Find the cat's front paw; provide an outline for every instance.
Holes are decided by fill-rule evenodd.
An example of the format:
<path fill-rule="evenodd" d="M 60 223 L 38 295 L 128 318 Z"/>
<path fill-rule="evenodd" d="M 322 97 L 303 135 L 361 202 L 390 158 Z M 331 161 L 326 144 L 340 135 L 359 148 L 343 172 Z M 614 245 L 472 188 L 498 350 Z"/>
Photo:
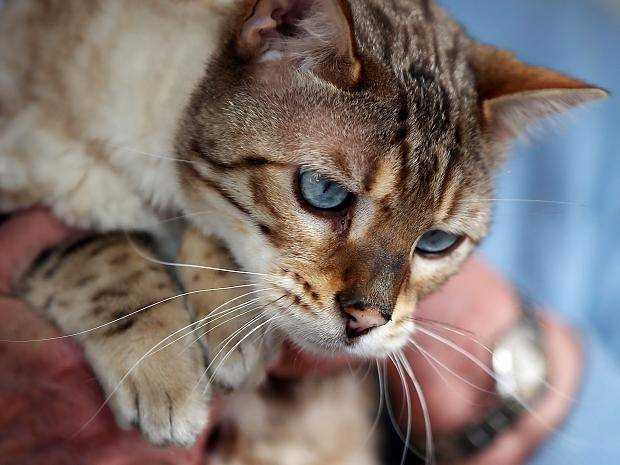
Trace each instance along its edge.
<path fill-rule="evenodd" d="M 208 420 L 209 387 L 206 382 L 204 355 L 193 328 L 188 310 L 178 295 L 178 288 L 164 267 L 154 266 L 144 258 L 149 252 L 140 235 L 129 242 L 124 234 L 112 234 L 84 238 L 59 248 L 39 258 L 20 287 L 26 301 L 55 321 L 66 334 L 78 334 L 86 355 L 104 390 L 107 403 L 112 409 L 120 425 L 126 428 L 137 426 L 149 441 L 159 445 L 191 446 L 205 428 Z M 141 254 L 135 252 L 142 246 Z"/>
<path fill-rule="evenodd" d="M 252 340 L 241 341 L 234 339 L 221 351 L 221 347 L 226 344 L 226 337 L 228 333 L 214 331 L 206 337 L 204 342 L 209 349 L 207 353 L 209 360 L 207 372 L 211 381 L 220 388 L 226 391 L 233 391 L 242 387 L 251 388 L 261 385 L 266 376 L 266 369 L 261 344 L 256 344 L 256 339 L 263 336 L 262 332 Z M 219 347 L 219 350 L 212 350 Z"/>
<path fill-rule="evenodd" d="M 197 333 L 205 348 L 205 353 L 208 360 L 207 375 L 214 385 L 226 391 L 235 390 L 242 387 L 251 388 L 260 384 L 265 379 L 265 366 L 270 357 L 270 344 L 265 339 L 267 326 L 261 312 L 269 301 L 266 295 L 250 287 L 245 275 L 220 271 L 184 267 L 179 270 L 179 276 L 186 290 L 191 293 L 187 296 L 187 301 L 193 309 L 198 327 Z M 222 269 L 236 270 L 239 268 L 222 242 L 212 236 L 205 236 L 194 230 L 188 230 L 185 235 L 179 257 L 180 261 L 186 263 L 203 263 Z M 207 292 L 202 290 L 218 289 L 218 292 Z"/>
<path fill-rule="evenodd" d="M 163 446 L 174 445 L 184 447 L 189 447 L 193 445 L 199 436 L 206 428 L 209 417 L 207 398 L 201 390 L 192 388 L 192 384 L 182 386 L 182 380 L 155 380 L 147 378 L 133 381 L 125 388 L 126 392 L 117 394 L 117 399 L 111 403 L 118 423 L 125 428 L 137 427 L 148 441 L 156 445 Z"/>
<path fill-rule="evenodd" d="M 103 386 L 107 399 L 119 425 L 126 429 L 137 427 L 149 442 L 159 446 L 175 445 L 185 447 L 191 446 L 205 429 L 209 419 L 208 404 L 210 393 L 204 373 L 204 364 L 197 346 L 193 345 L 190 350 L 184 350 L 183 344 L 176 344 L 149 357 L 130 363 L 122 363 L 124 354 L 116 352 L 115 346 L 108 345 L 104 353 L 99 346 L 96 354 L 91 354 L 87 343 L 87 354 Z"/>
<path fill-rule="evenodd" d="M 165 320 L 174 318 L 178 305 L 168 303 L 153 309 L 151 313 L 147 313 L 130 328 L 122 332 L 118 332 L 121 328 L 113 327 L 106 333 L 85 339 L 86 353 L 103 387 L 119 425 L 125 428 L 137 427 L 149 442 L 160 446 L 174 445 L 190 447 L 205 429 L 209 418 L 208 404 L 211 392 L 207 380 L 203 353 L 193 331 L 183 331 L 181 335 L 174 333 L 175 328 L 187 326 L 186 321 L 173 323 Z"/>

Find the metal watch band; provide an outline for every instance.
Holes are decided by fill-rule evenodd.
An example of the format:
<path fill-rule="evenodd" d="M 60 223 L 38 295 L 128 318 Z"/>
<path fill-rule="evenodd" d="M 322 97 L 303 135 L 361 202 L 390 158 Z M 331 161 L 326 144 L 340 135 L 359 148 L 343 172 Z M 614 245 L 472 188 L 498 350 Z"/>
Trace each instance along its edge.
<path fill-rule="evenodd" d="M 448 462 L 478 454 L 490 446 L 495 440 L 499 436 L 511 428 L 521 416 L 523 409 L 521 405 L 517 402 L 506 401 L 486 415 L 484 419 L 478 423 L 469 425 L 464 428 L 459 432 L 453 435 L 446 435 L 435 438 L 435 451 L 436 459 L 440 462 Z"/>

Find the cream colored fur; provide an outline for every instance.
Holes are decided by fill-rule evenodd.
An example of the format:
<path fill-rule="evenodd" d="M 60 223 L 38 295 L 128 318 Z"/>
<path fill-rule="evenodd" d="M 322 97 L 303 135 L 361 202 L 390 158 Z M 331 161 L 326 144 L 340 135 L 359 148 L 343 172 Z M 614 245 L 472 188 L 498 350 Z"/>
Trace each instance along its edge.
<path fill-rule="evenodd" d="M 72 0 L 66 4 L 72 15 L 70 28 L 65 22 L 55 24 L 55 18 L 45 19 L 41 1 L 9 1 L 0 17 L 0 143 L 0 211 L 9 211 L 39 203 L 52 207 L 55 213 L 70 224 L 105 230 L 124 228 L 142 229 L 156 226 L 159 212 L 180 209 L 173 162 L 164 158 L 173 157 L 172 145 L 179 118 L 213 51 L 219 27 L 220 11 L 235 1 L 161 0 L 134 2 L 115 0 L 84 2 Z M 24 15 L 37 18 L 31 28 L 22 28 Z M 100 9 L 92 14 L 84 4 L 99 5 Z M 67 54 L 59 54 L 57 49 L 65 47 Z M 23 43 L 30 44 L 31 49 L 23 50 Z M 24 87 L 24 80 L 32 80 Z"/>
<path fill-rule="evenodd" d="M 310 379 L 303 383 L 288 387 L 288 392 L 283 396 L 245 392 L 236 393 L 222 412 L 223 421 L 234 433 L 230 439 L 224 437 L 224 447 L 215 453 L 211 460 L 214 465 L 371 465 L 379 463 L 376 431 L 372 434 L 372 420 L 376 413 L 373 402 L 368 393 L 375 393 L 372 384 L 348 372 L 323 379 Z"/>
<path fill-rule="evenodd" d="M 266 365 L 274 355 L 269 349 L 273 344 L 264 338 L 276 335 L 272 326 L 253 333 L 251 340 L 243 341 L 244 332 L 232 338 L 228 338 L 237 328 L 257 318 L 262 322 L 258 304 L 245 309 L 245 315 L 222 307 L 230 298 L 240 297 L 234 290 L 194 294 L 204 288 L 220 288 L 247 283 L 241 275 L 185 268 L 179 277 L 191 294 L 187 296 L 195 321 L 202 322 L 195 331 L 178 329 L 189 327 L 190 317 L 182 299 L 174 298 L 176 286 L 165 268 L 143 259 L 152 252 L 124 234 L 99 235 L 82 244 L 60 248 L 48 258 L 34 265 L 20 289 L 28 303 L 54 320 L 67 334 L 76 334 L 105 392 L 107 401 L 122 428 L 138 427 L 147 439 L 157 444 L 191 445 L 204 430 L 208 420 L 209 380 L 228 391 L 237 390 L 225 403 L 218 422 L 223 425 L 221 436 L 208 453 L 208 463 L 238 465 L 372 465 L 377 463 L 376 435 L 369 435 L 375 413 L 375 391 L 370 378 L 358 378 L 348 372 L 331 377 L 288 382 L 288 388 L 256 387 L 264 378 Z M 234 266 L 226 249 L 216 240 L 191 231 L 186 234 L 178 259 L 200 258 L 223 267 Z M 206 372 L 200 347 L 207 351 L 209 363 Z"/>
<path fill-rule="evenodd" d="M 386 2 L 260 0 L 8 0 L 0 17 L 0 212 L 43 203 L 68 223 L 101 231 L 117 229 L 157 230 L 163 216 L 184 213 L 197 228 L 177 259 L 194 264 L 218 264 L 204 254 L 214 245 L 208 234 L 225 240 L 230 267 L 246 269 L 251 286 L 265 287 L 265 304 L 256 309 L 259 318 L 274 318 L 274 325 L 302 348 L 321 353 L 347 353 L 361 357 L 381 357 L 405 347 L 413 330 L 417 301 L 453 275 L 486 232 L 491 214 L 492 170 L 499 164 L 503 133 L 513 132 L 516 114 L 534 118 L 606 95 L 587 84 L 517 62 L 512 55 L 475 44 L 434 3 L 405 0 Z M 115 411 L 122 423 L 136 422 L 153 441 L 189 443 L 202 429 L 192 405 L 204 404 L 187 391 L 188 381 L 204 367 L 184 354 L 178 378 L 169 370 L 174 361 L 163 356 L 162 368 L 146 363 L 147 376 L 132 378 L 136 393 L 151 401 L 149 410 L 139 412 L 127 391 L 119 396 Z M 92 255 L 71 255 L 78 274 L 88 270 L 102 278 L 103 295 L 123 295 L 99 308 L 101 287 L 72 292 L 72 273 L 43 276 L 48 295 L 39 301 L 67 333 L 82 327 L 84 316 L 102 318 L 115 307 L 134 308 L 133 296 L 150 297 L 152 286 L 137 278 L 116 279 L 126 268 L 111 256 L 106 275 L 93 268 Z M 189 320 L 184 305 L 167 305 L 169 321 L 157 320 L 157 312 L 147 313 L 143 321 L 116 330 L 136 333 L 136 339 L 122 338 L 113 330 L 108 339 L 85 341 L 86 352 L 109 392 L 138 354 Z M 238 343 L 218 374 L 217 366 L 207 373 L 225 388 L 240 388 L 261 379 L 267 357 L 251 345 L 252 338 Z M 348 191 L 352 202 L 341 212 L 317 212 L 302 192 L 299 172 L 310 168 Z M 350 312 L 361 306 L 382 314 L 386 323 L 365 334 L 349 334 Z M 420 240 L 435 229 L 453 234 L 456 248 L 429 255 L 419 248 Z M 240 318 L 223 331 L 209 325 L 208 356 L 234 330 L 261 329 L 256 320 Z M 233 277 L 196 278 L 186 267 L 179 275 L 186 288 L 194 290 L 238 281 Z M 219 298 L 188 298 L 197 317 L 209 313 Z M 177 290 L 170 280 L 158 292 L 159 299 Z M 67 302 L 49 301 L 56 289 L 66 291 Z M 171 404 L 179 417 L 165 422 Z M 450 67 L 435 65 L 451 54 Z M 148 273 L 148 263 L 140 260 L 139 273 Z M 419 41 L 420 32 L 437 40 Z M 386 32 L 385 20 L 398 25 Z"/>
<path fill-rule="evenodd" d="M 203 354 L 192 330 L 178 331 L 191 326 L 191 319 L 181 299 L 170 298 L 178 293 L 177 286 L 164 267 L 155 267 L 142 257 L 152 252 L 121 234 L 97 237 L 70 253 L 62 247 L 42 264 L 35 264 L 22 285 L 22 295 L 31 306 L 53 321 L 67 334 L 76 335 L 106 395 L 106 404 L 112 408 L 118 423 L 123 428 L 138 427 L 144 436 L 154 444 L 167 445 L 172 443 L 190 446 L 207 426 L 210 391 L 201 375 L 204 370 Z"/>

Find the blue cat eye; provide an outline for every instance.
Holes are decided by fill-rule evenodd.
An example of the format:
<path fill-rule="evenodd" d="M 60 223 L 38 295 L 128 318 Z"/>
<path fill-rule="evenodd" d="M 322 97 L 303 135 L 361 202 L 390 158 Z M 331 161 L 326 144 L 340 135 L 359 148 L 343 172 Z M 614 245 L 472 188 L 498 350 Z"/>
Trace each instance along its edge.
<path fill-rule="evenodd" d="M 350 198 L 350 192 L 344 187 L 338 183 L 314 171 L 308 170 L 302 170 L 299 175 L 299 184 L 301 196 L 308 204 L 317 209 L 324 210 L 337 210 L 344 207 L 344 206 Z"/>
<path fill-rule="evenodd" d="M 420 239 L 415 250 L 423 254 L 431 255 L 444 253 L 451 249 L 462 238 L 460 236 L 439 230 L 431 230 L 424 234 Z"/>

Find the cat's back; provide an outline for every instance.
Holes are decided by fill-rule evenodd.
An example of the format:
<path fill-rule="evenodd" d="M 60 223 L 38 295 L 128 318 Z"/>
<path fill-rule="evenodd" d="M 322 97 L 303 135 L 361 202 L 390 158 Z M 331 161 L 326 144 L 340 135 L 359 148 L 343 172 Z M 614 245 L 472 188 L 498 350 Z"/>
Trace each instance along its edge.
<path fill-rule="evenodd" d="M 30 100 L 40 97 L 44 91 L 43 86 L 48 89 L 48 96 L 51 88 L 63 86 L 63 69 L 76 50 L 88 39 L 84 36 L 89 24 L 99 13 L 101 8 L 101 1 L 97 0 L 82 1 L 76 0 L 7 0 L 0 11 L 0 102 L 2 102 L 2 113 L 5 117 L 18 111 Z"/>
<path fill-rule="evenodd" d="M 173 174 L 159 160 L 136 156 L 140 152 L 169 154 L 180 115 L 203 72 L 206 62 L 215 49 L 223 10 L 236 4 L 236 0 L 7 0 L 0 13 L 0 193 L 0 210 L 8 210 L 55 199 L 54 209 L 64 219 L 76 224 L 103 228 L 142 227 L 146 221 L 144 204 L 156 203 L 156 208 L 170 208 L 173 201 Z M 148 179 L 170 180 L 169 184 L 159 181 L 157 188 L 147 183 Z M 114 198 L 101 198 L 101 192 L 117 192 Z"/>
<path fill-rule="evenodd" d="M 195 28 L 203 27 L 206 31 L 217 27 L 217 15 L 238 3 L 238 0 L 137 0 L 128 2 L 121 0 L 6 0 L 0 4 L 0 98 L 5 99 L 10 95 L 14 98 L 15 94 L 7 94 L 8 90 L 18 91 L 32 88 L 38 85 L 63 85 L 62 78 L 67 75 L 67 67 L 80 61 L 79 54 L 98 53 L 102 65 L 106 60 L 106 54 L 126 53 L 137 46 L 142 47 L 142 55 L 158 49 L 164 57 L 167 50 L 160 48 L 164 39 L 177 46 L 182 44 L 175 42 L 175 31 L 190 35 L 196 33 Z M 140 55 L 127 55 L 125 64 L 130 65 L 140 59 Z M 93 76 L 84 67 L 81 72 Z M 87 64 L 95 64 L 92 58 Z"/>

